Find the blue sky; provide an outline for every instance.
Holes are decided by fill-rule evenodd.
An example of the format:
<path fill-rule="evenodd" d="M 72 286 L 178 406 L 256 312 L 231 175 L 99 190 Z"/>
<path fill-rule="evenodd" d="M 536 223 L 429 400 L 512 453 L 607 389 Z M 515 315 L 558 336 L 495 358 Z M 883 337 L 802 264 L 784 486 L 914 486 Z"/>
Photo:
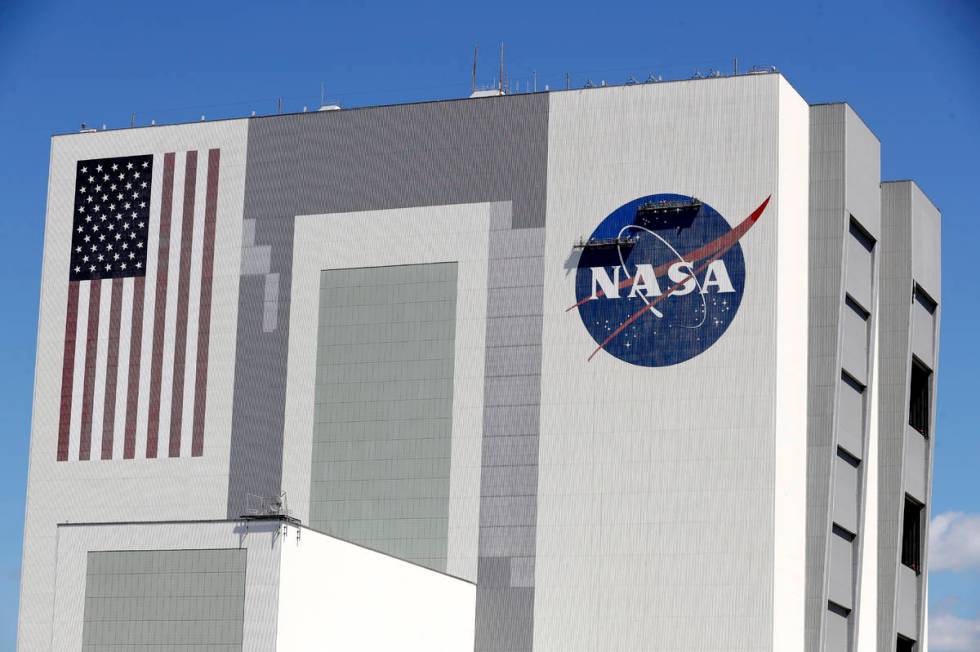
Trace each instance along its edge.
<path fill-rule="evenodd" d="M 975 258 L 980 229 L 975 188 L 980 180 L 980 5 L 973 1 L 706 2 L 562 3 L 549 7 L 503 1 L 495 3 L 246 2 L 89 3 L 0 1 L 0 199 L 4 253 L 0 258 L 0 290 L 6 302 L 0 324 L 0 515 L 9 527 L 0 541 L 0 647 L 11 648 L 15 633 L 49 142 L 51 133 L 77 130 L 80 123 L 126 127 L 134 111 L 139 124 L 274 113 L 278 97 L 288 112 L 318 105 L 322 81 L 328 99 L 350 106 L 464 96 L 469 90 L 472 46 L 482 46 L 481 83 L 493 82 L 496 44 L 506 41 L 511 82 L 561 85 L 568 71 L 574 85 L 605 79 L 614 84 L 655 72 L 672 79 L 714 68 L 730 71 L 735 56 L 741 66 L 775 64 L 810 103 L 847 100 L 881 140 L 884 179 L 914 178 L 943 212 L 943 310 L 933 515 L 945 514 L 935 548 L 944 554 L 931 578 L 930 601 L 934 617 L 933 650 L 943 632 L 949 649 L 980 649 L 980 443 L 975 407 L 976 370 L 980 365 L 980 311 Z"/>

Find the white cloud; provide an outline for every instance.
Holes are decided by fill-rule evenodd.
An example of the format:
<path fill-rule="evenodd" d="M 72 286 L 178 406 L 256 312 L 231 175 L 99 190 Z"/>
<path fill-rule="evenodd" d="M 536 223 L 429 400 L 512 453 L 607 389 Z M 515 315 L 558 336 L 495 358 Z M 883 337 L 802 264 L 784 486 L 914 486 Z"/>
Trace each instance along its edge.
<path fill-rule="evenodd" d="M 980 618 L 969 619 L 946 613 L 930 614 L 928 637 L 929 648 L 934 652 L 975 652 L 980 649 Z"/>
<path fill-rule="evenodd" d="M 947 570 L 958 571 L 974 569 L 980 569 L 980 514 L 967 514 L 959 512 L 945 512 L 934 517 L 930 526 L 929 559 L 929 571 Z"/>

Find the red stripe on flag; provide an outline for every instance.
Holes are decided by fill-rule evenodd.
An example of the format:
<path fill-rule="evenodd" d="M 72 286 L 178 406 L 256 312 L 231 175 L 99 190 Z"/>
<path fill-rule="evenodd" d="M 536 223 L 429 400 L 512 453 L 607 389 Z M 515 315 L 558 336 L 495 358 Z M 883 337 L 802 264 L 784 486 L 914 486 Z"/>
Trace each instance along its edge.
<path fill-rule="evenodd" d="M 57 450 L 57 461 L 63 461 L 68 460 L 70 426 L 73 389 L 74 361 L 75 355 L 78 311 L 79 281 L 70 281 L 68 291 L 68 302 L 66 318 L 64 345 L 63 370 Z"/>
<path fill-rule="evenodd" d="M 191 260 L 193 243 L 194 209 L 196 191 L 197 151 L 188 151 L 186 155 L 184 194 L 178 285 L 178 298 L 176 320 L 170 430 L 169 457 L 180 457 L 182 416 L 183 412 L 184 379 L 186 360 L 186 342 Z"/>
<path fill-rule="evenodd" d="M 129 369 L 127 395 L 127 400 L 123 459 L 133 459 L 135 455 L 135 437 L 140 380 L 144 298 L 145 276 L 134 277 L 134 285 L 132 315 L 131 340 L 129 358 Z"/>
<path fill-rule="evenodd" d="M 204 420 L 205 416 L 209 345 L 210 315 L 211 306 L 217 195 L 219 177 L 220 149 L 210 149 L 209 154 L 205 214 L 200 301 L 198 324 L 198 336 L 192 443 L 192 456 L 201 456 L 203 452 Z"/>
<path fill-rule="evenodd" d="M 85 345 L 86 345 L 81 418 L 81 426 L 79 460 L 90 460 L 93 401 L 98 343 L 98 334 L 100 315 L 101 280 L 95 279 L 90 282 L 89 289 L 88 320 Z"/>
<path fill-rule="evenodd" d="M 175 153 L 165 153 L 163 178 L 159 244 L 158 248 L 156 285 L 154 311 L 154 327 L 152 348 L 147 441 L 146 458 L 157 458 L 161 385 L 162 381 L 163 346 L 166 309 L 171 216 L 172 212 Z"/>
<path fill-rule="evenodd" d="M 122 294 L 124 278 L 116 278 L 112 280 L 111 293 L 110 320 L 109 325 L 106 374 L 101 459 L 106 460 L 112 458 L 114 433 L 116 397 L 119 351 Z"/>

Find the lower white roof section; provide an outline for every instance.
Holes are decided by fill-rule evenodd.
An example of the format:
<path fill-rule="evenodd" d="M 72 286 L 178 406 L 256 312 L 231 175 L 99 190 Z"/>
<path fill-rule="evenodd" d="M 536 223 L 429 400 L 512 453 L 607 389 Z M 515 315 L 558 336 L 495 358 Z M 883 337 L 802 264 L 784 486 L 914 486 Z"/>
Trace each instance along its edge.
<path fill-rule="evenodd" d="M 279 652 L 307 650 L 398 650 L 404 652 L 447 652 L 473 649 L 475 616 L 475 584 L 416 565 L 309 530 L 285 525 L 282 529 L 277 648 Z"/>
<path fill-rule="evenodd" d="M 475 584 L 298 526 L 288 521 L 271 520 L 59 524 L 52 650 L 83 650 L 84 629 L 93 619 L 91 606 L 86 614 L 87 583 L 91 582 L 90 552 L 246 550 L 241 647 L 242 651 L 385 650 L 440 652 L 473 648 L 475 613 Z M 141 586 L 159 587 L 161 582 L 177 585 L 187 577 L 178 578 L 166 564 L 156 567 L 144 560 L 141 572 L 122 560 L 117 570 L 98 568 L 98 573 L 118 573 L 123 580 L 116 604 L 131 615 L 126 591 L 133 592 L 132 602 L 148 599 Z M 183 629 L 177 614 L 188 615 L 178 589 L 169 593 L 173 605 L 162 604 L 160 611 L 142 623 L 124 623 L 135 638 L 126 642 L 137 647 L 144 633 Z M 153 579 L 141 585 L 131 577 L 138 572 L 153 574 Z M 106 613 L 104 595 L 96 621 L 114 620 Z"/>

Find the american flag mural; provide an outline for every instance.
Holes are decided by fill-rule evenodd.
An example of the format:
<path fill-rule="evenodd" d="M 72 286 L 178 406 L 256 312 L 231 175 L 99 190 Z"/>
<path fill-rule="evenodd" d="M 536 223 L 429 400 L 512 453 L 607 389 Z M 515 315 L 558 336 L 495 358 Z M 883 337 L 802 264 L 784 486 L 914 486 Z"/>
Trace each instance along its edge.
<path fill-rule="evenodd" d="M 198 456 L 203 454 L 212 287 L 220 157 L 217 149 L 77 161 L 57 452 L 58 461 Z"/>

